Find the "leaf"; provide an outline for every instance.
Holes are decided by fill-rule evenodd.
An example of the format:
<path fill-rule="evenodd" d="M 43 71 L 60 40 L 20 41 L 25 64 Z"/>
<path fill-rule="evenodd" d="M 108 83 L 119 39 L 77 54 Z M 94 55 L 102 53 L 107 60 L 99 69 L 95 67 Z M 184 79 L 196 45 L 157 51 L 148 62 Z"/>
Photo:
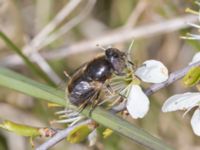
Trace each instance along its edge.
<path fill-rule="evenodd" d="M 192 67 L 188 72 L 183 79 L 184 84 L 187 86 L 193 86 L 199 83 L 200 79 L 200 67 L 198 66 L 196 67 Z"/>
<path fill-rule="evenodd" d="M 71 143 L 78 143 L 84 141 L 92 130 L 87 126 L 89 125 L 83 125 L 79 126 L 75 128 L 71 131 L 67 137 L 67 141 Z"/>
<path fill-rule="evenodd" d="M 101 108 L 97 107 L 92 113 L 90 116 L 90 112 L 89 108 L 83 109 L 82 114 L 91 118 L 100 124 L 117 132 L 145 146 L 155 150 L 172 150 L 172 148 L 167 145 L 159 139 L 154 137 L 150 134 L 147 132 L 143 130 L 115 115 Z M 66 106 L 65 94 L 64 92 L 46 85 L 39 83 L 12 71 L 0 67 L 0 86 L 7 87 L 18 91 L 39 99 L 44 100 L 55 103 L 65 106 Z"/>
<path fill-rule="evenodd" d="M 42 71 L 44 70 L 42 70 L 33 63 L 30 60 L 22 51 L 22 50 L 17 47 L 4 33 L 0 31 L 0 36 L 10 48 L 12 50 L 18 54 L 24 62 L 30 69 L 31 70 L 36 74 L 38 75 L 48 83 L 53 86 L 56 86 L 54 82 Z"/>
<path fill-rule="evenodd" d="M 40 136 L 40 133 L 38 128 L 29 126 L 28 125 L 24 125 L 16 123 L 15 123 L 7 120 L 2 123 L 4 124 L 0 124 L 0 127 L 5 129 L 11 132 L 13 132 L 19 135 L 25 136 L 32 137 Z"/>
<path fill-rule="evenodd" d="M 64 92 L 60 91 L 57 89 L 51 87 L 44 84 L 39 83 L 29 79 L 26 77 L 22 76 L 19 74 L 11 71 L 7 69 L 3 68 L 0 67 L 0 85 L 6 87 L 13 89 L 28 95 L 41 99 L 46 100 L 49 102 L 56 103 L 60 105 L 65 106 L 66 100 L 65 102 L 64 95 L 65 95 Z"/>

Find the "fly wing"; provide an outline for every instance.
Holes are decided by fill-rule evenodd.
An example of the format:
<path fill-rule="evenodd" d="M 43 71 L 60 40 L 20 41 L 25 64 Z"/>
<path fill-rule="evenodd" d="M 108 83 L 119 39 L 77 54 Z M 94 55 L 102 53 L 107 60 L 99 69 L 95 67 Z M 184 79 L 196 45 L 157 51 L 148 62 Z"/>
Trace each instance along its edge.
<path fill-rule="evenodd" d="M 73 89 L 75 85 L 76 87 L 76 84 L 80 81 L 78 80 L 82 80 L 82 75 L 84 71 L 87 66 L 88 63 L 86 63 L 80 67 L 78 69 L 77 68 L 75 72 L 71 77 L 71 78 L 68 83 L 68 90 L 69 94 Z"/>
<path fill-rule="evenodd" d="M 74 104 L 75 105 L 79 105 L 83 103 L 83 102 L 88 100 L 89 99 L 93 96 L 95 92 L 95 88 L 92 87 L 89 82 L 85 81 L 80 81 L 79 83 L 75 85 L 69 96 L 69 98 L 70 102 Z"/>

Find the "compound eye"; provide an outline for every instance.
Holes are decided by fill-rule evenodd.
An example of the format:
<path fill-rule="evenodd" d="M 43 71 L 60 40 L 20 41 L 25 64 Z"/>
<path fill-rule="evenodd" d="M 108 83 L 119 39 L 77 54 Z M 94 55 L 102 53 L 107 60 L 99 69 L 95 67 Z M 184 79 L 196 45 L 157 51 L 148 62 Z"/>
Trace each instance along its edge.
<path fill-rule="evenodd" d="M 120 58 L 120 55 L 118 53 L 114 53 L 112 56 L 116 59 L 116 58 Z"/>
<path fill-rule="evenodd" d="M 110 57 L 115 58 L 119 58 L 121 55 L 121 53 L 118 49 L 114 48 L 111 48 L 107 49 L 105 53 L 108 58 L 112 58 Z"/>
<path fill-rule="evenodd" d="M 113 54 L 112 48 L 109 48 L 108 50 L 107 48 L 105 54 L 108 58 L 112 56 Z"/>

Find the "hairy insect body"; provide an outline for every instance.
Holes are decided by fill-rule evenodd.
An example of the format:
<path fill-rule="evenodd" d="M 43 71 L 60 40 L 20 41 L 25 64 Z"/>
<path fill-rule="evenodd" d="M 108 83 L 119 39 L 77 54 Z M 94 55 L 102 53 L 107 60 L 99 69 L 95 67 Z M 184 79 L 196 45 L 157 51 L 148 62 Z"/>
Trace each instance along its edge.
<path fill-rule="evenodd" d="M 123 73 L 123 69 L 126 67 L 125 62 L 124 53 L 120 52 L 119 50 L 114 48 L 110 48 L 105 51 L 105 55 L 99 57 L 91 61 L 87 64 L 81 68 L 74 74 L 69 82 L 68 87 L 69 99 L 71 103 L 77 106 L 79 106 L 82 104 L 86 104 L 91 103 L 96 99 L 98 98 L 99 94 L 100 91 L 102 87 L 106 80 L 110 78 L 113 72 L 114 73 L 120 75 L 124 74 Z"/>

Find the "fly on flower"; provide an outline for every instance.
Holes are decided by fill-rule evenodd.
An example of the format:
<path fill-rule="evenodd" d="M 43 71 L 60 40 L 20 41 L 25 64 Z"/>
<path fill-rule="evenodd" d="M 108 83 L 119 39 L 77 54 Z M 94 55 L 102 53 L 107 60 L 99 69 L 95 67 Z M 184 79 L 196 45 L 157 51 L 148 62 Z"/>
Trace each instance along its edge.
<path fill-rule="evenodd" d="M 122 94 L 126 95 L 127 99 L 126 107 L 130 115 L 135 119 L 139 118 L 143 118 L 147 113 L 149 109 L 149 99 L 143 91 L 141 87 L 140 86 L 141 81 L 143 81 L 149 83 L 160 83 L 166 81 L 168 78 L 168 71 L 166 67 L 159 61 L 153 60 L 147 60 L 149 61 L 145 61 L 141 66 L 142 67 L 137 68 L 135 72 L 131 71 L 132 75 L 129 78 L 129 83 L 125 89 L 126 90 L 122 90 L 123 93 Z"/>
<path fill-rule="evenodd" d="M 78 112 L 73 110 L 69 108 L 63 111 L 57 112 L 57 114 L 62 115 L 63 120 L 54 121 L 54 122 L 59 123 L 68 123 L 73 122 L 69 125 L 72 125 L 85 118 L 83 117 L 85 116 L 81 116 L 80 113 L 86 106 L 90 105 L 91 107 L 90 114 L 94 108 L 99 105 L 101 105 L 106 102 L 103 98 L 106 94 L 109 95 L 116 95 L 112 89 L 111 88 L 110 81 L 109 81 L 113 76 L 114 75 L 118 77 L 121 77 L 126 75 L 125 71 L 128 63 L 132 63 L 127 59 L 127 54 L 123 52 L 122 52 L 116 48 L 106 48 L 108 49 L 101 48 L 104 50 L 104 54 L 100 56 L 95 58 L 82 66 L 70 77 L 67 73 L 65 73 L 69 78 L 70 79 L 67 85 L 67 89 L 66 90 L 68 102 L 78 107 Z M 111 98 L 109 97 L 105 97 L 109 99 Z"/>
<path fill-rule="evenodd" d="M 115 48 L 109 48 L 105 50 L 105 54 L 101 56 L 94 59 L 76 71 L 72 76 L 68 84 L 67 91 L 68 89 L 68 96 L 69 100 L 72 104 L 77 106 L 81 108 L 82 110 L 89 104 L 91 104 L 93 109 L 94 108 L 101 102 L 101 100 L 100 96 L 102 88 L 106 87 L 110 87 L 111 86 L 105 82 L 109 79 L 110 79 L 113 73 L 117 75 L 118 76 L 122 76 L 125 74 L 124 70 L 126 67 L 126 57 L 125 53 L 122 52 Z"/>
<path fill-rule="evenodd" d="M 135 119 L 144 117 L 149 109 L 149 99 L 145 94 L 140 86 L 141 81 L 152 83 L 158 83 L 166 81 L 168 78 L 168 70 L 160 61 L 152 60 L 145 61 L 136 71 L 130 58 L 130 52 L 132 44 L 131 45 L 126 53 L 124 53 L 115 48 L 111 48 L 105 49 L 105 54 L 101 56 L 96 58 L 85 65 L 75 72 L 68 83 L 68 87 L 67 89 L 69 101 L 83 110 L 87 105 L 91 105 L 92 109 L 98 105 L 106 104 L 106 107 L 109 109 L 117 106 L 123 103 L 126 103 L 126 107 L 130 115 Z M 68 119 L 64 121 L 71 121 L 68 117 Z M 77 121 L 74 117 L 73 121 Z M 77 118 L 80 119 L 78 116 L 76 113 Z"/>
<path fill-rule="evenodd" d="M 107 109 L 111 109 L 120 105 L 126 103 L 127 110 L 132 117 L 136 119 L 141 118 L 145 116 L 149 109 L 149 99 L 145 94 L 140 86 L 141 81 L 153 83 L 158 83 L 167 80 L 168 76 L 168 71 L 166 67 L 159 61 L 151 60 L 144 62 L 144 64 L 135 71 L 135 67 L 130 58 L 130 51 L 132 43 L 127 52 L 122 52 L 115 48 L 111 48 L 105 49 L 105 53 L 101 56 L 94 59 L 76 71 L 70 78 L 67 89 L 68 97 L 70 103 L 76 105 L 82 111 L 89 104 L 92 108 L 97 107 L 95 106 L 104 104 Z M 56 113 L 62 116 L 61 120 L 55 121 L 58 123 L 67 123 L 72 126 L 81 120 L 85 120 L 86 118 L 76 111 L 69 109 L 62 111 Z M 96 132 L 91 132 L 88 136 L 91 146 L 97 140 L 91 140 L 91 137 L 96 137 Z M 149 80 L 145 79 L 149 77 Z"/>
<path fill-rule="evenodd" d="M 126 69 L 126 76 L 120 77 L 114 76 L 111 80 L 111 84 L 110 84 L 113 90 L 120 95 L 123 95 L 123 99 L 126 104 L 126 108 L 131 116 L 135 119 L 139 118 L 143 118 L 147 113 L 149 109 L 149 100 L 148 98 L 140 86 L 141 81 L 143 81 L 149 83 L 160 83 L 166 81 L 168 78 L 168 70 L 160 61 L 152 60 L 147 60 L 139 67 L 138 67 L 135 71 L 131 65 L 128 65 Z M 120 99 L 115 98 L 116 100 L 112 102 L 112 103 L 116 104 L 119 100 Z M 131 47 L 130 45 L 129 50 L 129 52 Z"/>

